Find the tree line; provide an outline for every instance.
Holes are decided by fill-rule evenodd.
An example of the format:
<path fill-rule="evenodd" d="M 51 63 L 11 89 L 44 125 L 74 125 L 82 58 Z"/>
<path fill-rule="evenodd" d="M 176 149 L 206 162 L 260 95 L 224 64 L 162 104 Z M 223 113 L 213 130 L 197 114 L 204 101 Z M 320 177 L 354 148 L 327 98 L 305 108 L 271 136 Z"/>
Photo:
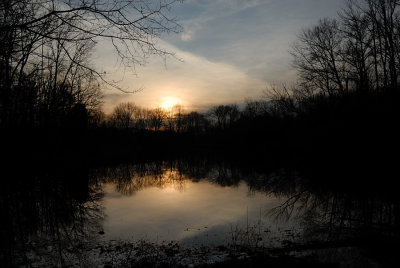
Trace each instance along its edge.
<path fill-rule="evenodd" d="M 298 79 L 295 85 L 291 87 L 285 85 L 269 87 L 258 100 L 246 101 L 242 110 L 236 105 L 221 105 L 213 107 L 204 113 L 193 112 L 185 114 L 178 112 L 159 109 L 148 112 L 148 122 L 153 122 L 138 128 L 178 130 L 178 132 L 194 128 L 200 131 L 206 131 L 212 129 L 228 129 L 239 124 L 248 126 L 250 121 L 256 124 L 263 124 L 270 123 L 271 119 L 296 118 L 327 113 L 339 114 L 338 106 L 348 106 L 340 109 L 346 109 L 350 114 L 359 108 L 364 110 L 369 105 L 375 105 L 378 110 L 389 103 L 377 103 L 381 95 L 394 94 L 398 91 L 398 86 L 400 62 L 400 22 L 399 1 L 393 0 L 348 0 L 345 6 L 338 13 L 336 18 L 323 18 L 315 25 L 302 31 L 293 45 L 290 52 L 293 57 L 293 66 L 297 71 Z M 117 115 L 124 109 L 113 111 L 114 120 L 114 126 L 121 126 Z M 364 107 L 351 107 L 344 102 L 358 103 L 364 101 Z M 147 113 L 136 109 L 134 117 L 142 116 Z M 143 119 L 133 119 L 142 123 Z M 248 124 L 242 124 L 246 119 Z"/>
<path fill-rule="evenodd" d="M 156 45 L 155 39 L 165 32 L 178 31 L 180 26 L 168 15 L 168 10 L 177 0 L 154 1 L 150 0 L 94 0 L 82 1 L 60 0 L 1 0 L 0 5 L 0 127 L 17 126 L 49 126 L 54 127 L 73 126 L 87 123 L 87 118 L 93 116 L 100 108 L 103 87 L 109 86 L 123 90 L 110 80 L 103 71 L 95 68 L 90 61 L 95 45 L 100 41 L 109 43 L 124 67 L 130 68 L 144 63 L 149 55 L 155 54 L 163 56 L 170 54 Z"/>
<path fill-rule="evenodd" d="M 320 20 L 317 25 L 305 30 L 299 35 L 298 40 L 293 46 L 291 53 L 294 58 L 294 67 L 298 70 L 300 88 L 300 92 L 305 98 L 317 94 L 330 95 L 345 94 L 350 91 L 378 91 L 389 88 L 394 89 L 398 87 L 400 60 L 400 25 L 399 0 L 348 0 L 346 5 L 338 14 L 337 18 L 325 18 Z"/>
<path fill-rule="evenodd" d="M 107 79 L 107 75 L 91 65 L 90 58 L 96 43 L 100 40 L 110 41 L 124 66 L 132 66 L 145 63 L 146 57 L 152 53 L 164 56 L 169 54 L 155 45 L 154 39 L 166 32 L 179 31 L 179 25 L 167 15 L 167 10 L 177 1 L 171 0 L 156 1 L 146 0 L 135 1 L 99 0 L 82 1 L 54 0 L 5 0 L 0 3 L 0 126 L 78 126 L 110 127 L 135 130 L 168 130 L 176 132 L 203 132 L 243 127 L 260 128 L 276 127 L 267 125 L 283 119 L 288 122 L 294 118 L 302 118 L 306 115 L 337 114 L 336 107 L 350 97 L 353 102 L 366 95 L 370 100 L 385 92 L 397 92 L 400 63 L 400 23 L 399 0 L 349 0 L 336 18 L 323 18 L 314 26 L 301 32 L 291 50 L 293 65 L 299 75 L 295 87 L 271 86 L 259 100 L 246 101 L 240 110 L 239 105 L 221 105 L 210 108 L 207 112 L 186 112 L 182 106 L 176 106 L 169 110 L 140 108 L 132 103 L 122 103 L 116 106 L 111 115 L 106 117 L 101 110 L 102 89 L 107 86 L 119 87 Z M 355 110 L 348 105 L 345 109 Z"/>
<path fill-rule="evenodd" d="M 186 111 L 182 105 L 176 105 L 168 109 L 158 108 L 144 108 L 136 105 L 132 102 L 123 102 L 116 105 L 111 113 L 107 115 L 101 112 L 93 122 L 92 127 L 114 128 L 135 131 L 149 130 L 156 131 L 167 131 L 181 133 L 185 132 L 198 133 L 202 133 L 223 130 L 229 130 L 237 126 L 241 121 L 249 121 L 269 115 L 277 114 L 276 102 L 269 100 L 266 95 L 263 99 L 257 100 L 247 100 L 242 109 L 236 104 L 228 104 L 213 106 L 204 112 L 192 111 Z"/>

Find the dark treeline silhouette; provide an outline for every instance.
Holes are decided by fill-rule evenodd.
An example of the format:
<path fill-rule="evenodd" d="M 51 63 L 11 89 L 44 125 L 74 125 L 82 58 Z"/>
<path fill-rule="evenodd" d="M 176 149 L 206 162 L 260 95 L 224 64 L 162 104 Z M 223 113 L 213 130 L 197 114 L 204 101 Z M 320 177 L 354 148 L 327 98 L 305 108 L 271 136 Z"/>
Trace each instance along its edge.
<path fill-rule="evenodd" d="M 298 83 L 290 88 L 286 86 L 274 86 L 267 89 L 264 96 L 258 100 L 247 101 L 241 110 L 235 105 L 222 105 L 214 107 L 205 113 L 184 113 L 180 107 L 179 112 L 169 111 L 148 112 L 146 116 L 142 109 L 136 107 L 128 123 L 123 124 L 125 130 L 123 135 L 128 136 L 131 129 L 132 139 L 114 141 L 110 139 L 113 148 L 127 148 L 131 146 L 132 151 L 139 149 L 140 154 L 147 150 L 161 153 L 181 151 L 192 153 L 198 151 L 224 152 L 230 155 L 236 155 L 261 157 L 290 159 L 329 166 L 351 166 L 357 163 L 368 166 L 382 164 L 393 161 L 392 154 L 398 150 L 398 131 L 396 126 L 399 116 L 397 101 L 399 96 L 398 77 L 400 63 L 399 40 L 399 7 L 395 1 L 348 1 L 336 19 L 323 19 L 316 25 L 302 32 L 290 51 L 294 57 L 293 65 L 297 69 L 299 77 Z M 118 126 L 120 120 L 118 116 L 121 110 L 115 109 L 111 118 L 105 125 Z"/>
<path fill-rule="evenodd" d="M 287 94 L 284 88 L 275 89 L 281 96 L 274 95 L 272 100 L 261 99 L 247 102 L 241 110 L 235 105 L 221 105 L 213 108 L 207 113 L 192 112 L 188 113 L 182 112 L 177 116 L 164 117 L 159 127 L 153 128 L 150 118 L 132 116 L 123 128 L 105 125 L 87 130 L 87 145 L 95 156 L 114 158 L 137 157 L 189 154 L 219 154 L 229 158 L 259 158 L 281 160 L 286 163 L 301 161 L 312 164 L 321 161 L 323 165 L 344 166 L 359 163 L 383 163 L 394 160 L 390 154 L 396 151 L 398 130 L 395 123 L 398 119 L 396 100 L 398 95 L 397 91 L 382 89 L 382 92 L 365 93 L 355 90 L 343 95 L 326 96 L 318 95 L 306 100 Z"/>
<path fill-rule="evenodd" d="M 350 1 L 338 14 L 336 19 L 323 19 L 316 25 L 302 32 L 292 47 L 293 63 L 298 72 L 299 82 L 290 88 L 286 86 L 270 86 L 259 100 L 247 100 L 243 105 L 219 105 L 211 108 L 206 112 L 186 111 L 180 104 L 170 109 L 145 109 L 130 103 L 119 103 L 108 117 L 101 110 L 101 87 L 108 83 L 104 74 L 91 67 L 89 54 L 99 37 L 109 38 L 120 37 L 117 48 L 135 44 L 164 55 L 166 52 L 157 49 L 150 44 L 138 42 L 135 33 L 154 34 L 142 25 L 120 23 L 112 18 L 126 10 L 116 2 L 117 8 L 108 10 L 97 8 L 103 2 L 96 0 L 80 3 L 78 7 L 70 1 L 63 7 L 38 2 L 10 1 L 2 2 L 0 7 L 2 12 L 0 61 L 1 69 L 0 125 L 7 147 L 24 149 L 29 152 L 44 150 L 80 154 L 87 154 L 87 158 L 118 158 L 173 154 L 212 153 L 270 158 L 303 160 L 309 157 L 329 163 L 342 160 L 341 164 L 349 161 L 389 157 L 391 151 L 395 151 L 397 131 L 394 122 L 398 121 L 397 101 L 399 88 L 397 84 L 400 62 L 399 42 L 399 7 L 395 1 L 366 0 Z M 178 28 L 174 21 L 162 20 L 162 11 L 175 1 L 169 1 L 159 9 L 149 6 L 158 11 L 152 13 L 151 22 L 158 21 L 163 27 L 157 28 L 160 32 Z M 120 55 L 123 61 L 130 63 L 139 60 L 137 55 Z M 110 20 L 85 21 L 86 16 L 107 16 Z M 129 2 L 129 7 L 135 10 L 136 1 Z M 147 22 L 148 16 L 141 14 L 143 21 Z M 125 28 L 132 27 L 130 36 Z M 109 34 L 103 33 L 104 29 L 111 29 Z M 99 28 L 91 28 L 94 22 Z"/>
<path fill-rule="evenodd" d="M 46 0 L 5 0 L 0 2 L 0 128 L 17 127 L 55 127 L 84 128 L 88 122 L 97 117 L 101 96 L 100 88 L 107 85 L 125 91 L 110 81 L 103 70 L 96 69 L 89 61 L 95 45 L 100 41 L 109 42 L 115 49 L 116 55 L 125 67 L 143 63 L 149 54 L 164 56 L 170 54 L 157 46 L 153 40 L 162 33 L 179 31 L 180 26 L 165 13 L 177 0 L 168 0 L 156 2 L 145 0 L 141 1 L 131 0 L 122 2 L 115 0 L 64 1 Z"/>

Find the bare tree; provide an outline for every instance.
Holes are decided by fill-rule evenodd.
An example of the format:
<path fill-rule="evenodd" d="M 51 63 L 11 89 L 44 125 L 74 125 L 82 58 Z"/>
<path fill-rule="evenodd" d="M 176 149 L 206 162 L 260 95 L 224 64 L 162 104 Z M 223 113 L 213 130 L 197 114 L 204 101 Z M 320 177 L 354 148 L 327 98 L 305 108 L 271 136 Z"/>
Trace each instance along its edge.
<path fill-rule="evenodd" d="M 221 105 L 211 108 L 210 113 L 211 117 L 215 119 L 217 127 L 221 129 L 225 129 L 232 125 L 239 119 L 240 113 L 238 108 L 237 105 L 233 104 L 234 105 Z"/>
<path fill-rule="evenodd" d="M 256 117 L 266 115 L 269 111 L 269 99 L 267 100 L 246 100 L 244 109 L 241 115 L 247 117 L 245 118 L 253 119 Z"/>
<path fill-rule="evenodd" d="M 127 66 L 144 63 L 147 56 L 151 53 L 166 55 L 165 51 L 157 47 L 154 38 L 160 36 L 163 32 L 179 31 L 180 27 L 174 18 L 168 17 L 168 10 L 178 0 L 163 0 L 159 1 L 147 0 L 87 0 L 83 1 L 59 0 L 5 0 L 0 6 L 3 16 L 2 24 L 0 24 L 0 31 L 8 33 L 15 32 L 27 32 L 36 34 L 39 39 L 59 40 L 59 28 L 69 29 L 71 35 L 61 38 L 67 42 L 79 42 L 85 40 L 97 41 L 101 38 L 105 38 L 113 44 L 121 59 Z"/>
<path fill-rule="evenodd" d="M 133 125 L 133 120 L 136 109 L 136 107 L 133 103 L 129 102 L 124 102 L 126 103 L 121 103 L 116 106 L 113 111 L 111 115 L 111 119 L 113 123 L 116 127 L 121 128 L 127 129 Z"/>
<path fill-rule="evenodd" d="M 362 91 L 386 89 L 396 89 L 398 85 L 400 62 L 400 13 L 398 0 L 348 0 L 346 7 L 340 12 L 338 20 L 326 19 L 322 20 L 315 26 L 308 30 L 303 31 L 298 40 L 294 45 L 291 53 L 294 57 L 294 65 L 298 72 L 301 84 L 301 90 L 306 90 L 308 95 L 321 94 L 330 96 L 345 93 L 350 90 Z"/>
<path fill-rule="evenodd" d="M 372 56 L 374 47 L 370 32 L 370 21 L 366 13 L 362 11 L 362 10 L 357 2 L 353 0 L 349 0 L 345 8 L 338 14 L 341 19 L 341 25 L 340 30 L 344 36 L 343 58 L 347 65 L 348 69 L 346 84 L 346 90 L 348 90 L 350 81 L 354 82 L 357 90 L 368 90 L 371 85 L 371 75 L 374 62 Z"/>
<path fill-rule="evenodd" d="M 343 42 L 343 37 L 339 29 L 339 25 L 336 20 L 326 19 L 322 19 L 317 25 L 310 29 L 304 31 L 300 34 L 298 42 L 293 45 L 291 53 L 294 58 L 294 65 L 297 69 L 301 81 L 305 87 L 312 88 L 316 91 L 320 91 L 325 94 L 330 95 L 338 93 L 343 94 L 345 89 L 343 82 L 346 78 L 346 63 L 342 60 Z"/>
<path fill-rule="evenodd" d="M 135 122 L 135 128 L 138 130 L 144 130 L 149 128 L 150 122 L 150 111 L 147 109 L 138 107 L 137 106 L 134 120 Z"/>
<path fill-rule="evenodd" d="M 83 59 L 99 40 L 106 40 L 113 46 L 120 59 L 122 66 L 133 69 L 138 65 L 145 64 L 148 56 L 155 54 L 165 56 L 171 54 L 157 46 L 157 37 L 166 32 L 178 32 L 180 28 L 175 19 L 169 16 L 169 8 L 179 0 L 129 0 L 123 1 L 113 0 L 5 0 L 0 2 L 0 105 L 1 125 L 13 121 L 10 116 L 16 97 L 22 89 L 23 80 L 35 78 L 39 86 L 30 88 L 37 90 L 40 98 L 47 101 L 42 107 L 53 104 L 58 91 L 67 87 L 76 90 L 89 81 L 90 85 L 97 78 L 109 85 L 119 88 L 113 81 L 108 80 L 104 73 L 100 72 L 90 65 L 88 58 Z"/>
<path fill-rule="evenodd" d="M 178 133 L 182 131 L 183 125 L 183 121 L 185 114 L 185 112 L 183 106 L 178 104 L 179 105 L 174 105 L 172 108 L 172 112 L 174 116 L 174 120 L 175 128 Z"/>
<path fill-rule="evenodd" d="M 165 111 L 161 108 L 156 108 L 152 110 L 151 109 L 149 116 L 150 122 L 150 126 L 156 131 L 160 130 L 163 125 L 166 115 Z"/>
<path fill-rule="evenodd" d="M 375 57 L 378 56 L 380 65 L 383 75 L 383 83 L 384 87 L 396 88 L 398 83 L 398 69 L 400 59 L 399 56 L 400 49 L 399 48 L 400 37 L 398 33 L 400 27 L 399 0 L 364 0 L 368 5 L 368 9 L 365 10 L 369 17 L 373 28 L 371 33 L 373 36 L 374 43 L 377 51 Z"/>
<path fill-rule="evenodd" d="M 183 118 L 183 125 L 184 131 L 194 133 L 200 133 L 205 131 L 208 125 L 208 122 L 204 115 L 200 113 L 196 112 L 190 112 L 189 114 L 185 114 Z"/>
<path fill-rule="evenodd" d="M 264 97 L 269 101 L 263 104 L 262 111 L 266 114 L 270 114 L 274 115 L 278 117 L 285 116 L 293 116 L 297 114 L 298 110 L 298 103 L 304 99 L 308 99 L 311 97 L 306 93 L 309 93 L 305 90 L 299 90 L 295 88 L 289 89 L 286 85 L 276 86 L 278 85 L 273 85 L 265 90 L 264 91 Z"/>

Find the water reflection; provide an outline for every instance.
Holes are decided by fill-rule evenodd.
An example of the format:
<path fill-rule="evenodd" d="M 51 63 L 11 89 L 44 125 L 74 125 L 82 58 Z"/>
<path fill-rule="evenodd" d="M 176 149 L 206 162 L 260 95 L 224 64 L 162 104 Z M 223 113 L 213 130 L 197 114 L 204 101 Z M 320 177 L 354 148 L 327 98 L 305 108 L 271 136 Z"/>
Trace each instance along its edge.
<path fill-rule="evenodd" d="M 262 194 L 255 194 L 249 197 L 247 186 L 243 183 L 234 188 L 223 187 L 204 181 L 194 183 L 187 180 L 178 184 L 164 184 L 162 188 L 150 187 L 143 190 L 130 197 L 123 196 L 114 190 L 114 185 L 106 184 L 105 190 L 106 194 L 104 202 L 106 218 L 105 225 L 106 237 L 110 239 L 123 238 L 145 238 L 152 241 L 160 242 L 164 240 L 177 240 L 188 243 L 213 244 L 222 244 L 228 242 L 230 227 L 235 226 L 246 226 L 248 220 L 251 225 L 260 218 L 264 221 L 264 216 L 259 213 L 279 205 L 279 200 L 272 198 L 267 198 Z"/>
<path fill-rule="evenodd" d="M 106 184 L 107 214 L 114 215 L 104 222 L 110 237 L 123 237 L 129 234 L 137 238 L 146 233 L 146 239 L 159 241 L 173 239 L 188 243 L 198 242 L 205 243 L 235 243 L 240 235 L 240 240 L 249 242 L 249 225 L 253 235 L 252 244 L 270 247 L 285 246 L 280 249 L 286 252 L 314 250 L 322 254 L 323 250 L 330 249 L 328 256 L 335 256 L 345 247 L 349 253 L 348 258 L 357 253 L 367 256 L 360 251 L 368 250 L 368 256 L 387 259 L 392 249 L 398 246 L 400 202 L 395 192 L 384 188 L 365 187 L 371 181 L 365 180 L 361 185 L 357 177 L 330 177 L 329 174 L 319 173 L 319 179 L 296 171 L 280 170 L 269 172 L 247 172 L 228 163 L 212 163 L 205 161 L 194 164 L 183 161 L 118 166 L 111 169 L 111 173 L 103 172 L 102 182 Z M 122 216 L 126 225 L 123 229 L 118 227 L 120 223 L 112 221 Z M 281 219 L 286 221 L 278 221 L 275 226 L 270 219 Z M 269 218 L 262 217 L 267 213 Z M 118 196 L 118 201 L 112 198 Z M 263 216 L 259 214 L 260 208 Z"/>
<path fill-rule="evenodd" d="M 344 248 L 360 249 L 368 251 L 361 256 L 373 256 L 381 260 L 391 256 L 390 250 L 399 246 L 399 226 L 400 200 L 395 191 L 360 187 L 338 180 L 317 180 L 303 172 L 284 170 L 263 170 L 226 162 L 215 162 L 203 159 L 194 161 L 165 161 L 123 164 L 89 169 L 77 163 L 53 164 L 45 167 L 35 164 L 23 166 L 9 166 L 4 174 L 11 174 L 7 179 L 3 179 L 0 190 L 1 234 L 2 239 L 0 260 L 6 267 L 32 263 L 42 266 L 52 266 L 84 262 L 89 266 L 93 256 L 88 249 L 115 239 L 130 241 L 143 238 L 151 241 L 178 240 L 182 243 L 193 244 L 225 244 L 277 248 L 275 252 L 302 252 L 310 250 L 327 253 L 332 257 Z M 332 249 L 338 249 L 333 255 Z"/>
<path fill-rule="evenodd" d="M 282 185 L 282 181 L 278 182 L 279 187 L 274 183 L 269 184 L 270 189 L 277 194 L 286 195 L 286 201 L 274 209 L 271 213 L 279 217 L 290 217 L 294 210 L 300 216 L 307 231 L 304 235 L 309 238 L 313 237 L 313 234 L 323 234 L 327 240 L 347 238 L 362 235 L 370 235 L 372 234 L 390 236 L 397 236 L 400 230 L 399 219 L 399 209 L 400 201 L 397 194 L 393 195 L 391 190 L 383 192 L 378 190 L 374 191 L 363 188 L 363 185 L 358 185 L 356 189 L 351 183 L 341 185 L 338 183 L 335 188 L 323 182 L 317 182 L 298 177 L 297 179 L 290 179 L 290 185 L 285 189 Z"/>
<path fill-rule="evenodd" d="M 183 243 L 188 243 L 213 245 L 232 242 L 232 233 L 234 229 L 238 234 L 240 229 L 258 224 L 258 238 L 269 230 L 271 223 L 266 220 L 264 213 L 281 203 L 280 198 L 268 197 L 264 193 L 252 190 L 247 185 L 240 174 L 224 165 L 212 165 L 206 164 L 193 166 L 183 162 L 176 162 L 159 162 L 124 165 L 96 171 L 96 176 L 104 185 L 105 198 L 104 199 L 105 213 L 107 217 L 104 224 L 106 239 L 145 239 L 157 242 L 172 240 L 177 240 Z"/>
<path fill-rule="evenodd" d="M 29 265 L 33 261 L 42 266 L 63 265 L 66 260 L 66 250 L 83 259 L 82 244 L 92 241 L 101 228 L 103 216 L 101 203 L 102 193 L 97 183 L 89 183 L 88 171 L 78 165 L 73 167 L 54 164 L 44 168 L 37 165 L 14 166 L 10 165 L 3 172 L 9 176 L 2 180 L 0 200 L 1 222 L 1 250 L 0 261 L 4 267 L 12 267 L 23 264 Z"/>

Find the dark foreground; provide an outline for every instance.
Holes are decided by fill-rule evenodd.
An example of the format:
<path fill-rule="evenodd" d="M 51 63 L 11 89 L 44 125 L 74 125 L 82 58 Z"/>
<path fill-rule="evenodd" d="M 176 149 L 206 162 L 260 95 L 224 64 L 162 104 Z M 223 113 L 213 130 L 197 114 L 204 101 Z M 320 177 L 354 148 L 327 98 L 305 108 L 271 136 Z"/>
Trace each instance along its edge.
<path fill-rule="evenodd" d="M 131 161 L 101 165 L 89 165 L 78 158 L 54 158 L 44 165 L 33 159 L 30 163 L 14 162 L 4 166 L 3 170 L 0 205 L 1 213 L 1 251 L 0 260 L 3 267 L 222 267 L 294 267 L 394 267 L 397 262 L 397 250 L 400 246 L 399 231 L 400 200 L 394 179 L 386 176 L 390 170 L 383 170 L 380 177 L 376 175 L 380 171 L 368 166 L 363 170 L 356 170 L 326 169 L 325 165 L 308 169 L 305 165 L 280 168 L 272 163 L 222 160 L 212 156 L 192 158 L 146 161 Z M 146 241 L 127 242 L 123 241 L 103 241 L 101 227 L 105 215 L 102 210 L 102 183 L 110 179 L 121 190 L 158 184 L 161 188 L 163 183 L 160 179 L 165 169 L 176 170 L 177 181 L 186 174 L 193 181 L 205 180 L 209 171 L 216 175 L 212 181 L 222 187 L 233 186 L 244 180 L 250 190 L 285 197 L 286 201 L 272 212 L 276 217 L 290 217 L 295 212 L 305 227 L 299 234 L 281 242 L 281 246 L 273 247 L 259 243 L 261 238 L 248 231 L 242 234 L 248 238 L 241 242 L 234 240 L 216 247 L 206 246 L 190 246 L 166 241 L 156 244 Z"/>
<path fill-rule="evenodd" d="M 397 183 L 399 142 L 397 93 L 376 98 L 358 99 L 349 97 L 336 105 L 322 105 L 317 112 L 293 118 L 273 119 L 266 117 L 256 118 L 224 130 L 215 129 L 208 133 L 183 133 L 102 129 L 23 128 L 1 129 L 2 153 L 5 157 L 1 164 L 0 211 L 1 254 L 0 261 L 3 267 L 81 267 L 258 267 L 271 266 L 320 267 L 393 267 L 397 262 L 397 250 L 400 244 L 400 200 Z M 180 175 L 187 174 L 194 181 L 201 181 L 211 170 L 217 175 L 214 182 L 223 187 L 236 185 L 243 180 L 250 189 L 286 198 L 285 202 L 275 210 L 276 215 L 290 217 L 295 210 L 306 228 L 297 239 L 284 240 L 281 247 L 260 247 L 258 243 L 228 244 L 216 248 L 206 247 L 188 248 L 174 242 L 155 245 L 145 241 L 130 243 L 114 241 L 109 243 L 102 241 L 98 226 L 103 222 L 101 178 L 110 179 L 121 187 L 144 187 L 140 183 L 144 177 L 157 184 L 165 166 Z"/>
<path fill-rule="evenodd" d="M 38 244 L 27 246 L 24 258 L 19 257 L 16 266 L 41 267 L 52 267 L 56 266 L 67 267 L 396 267 L 397 259 L 396 253 L 399 245 L 398 241 L 394 241 L 390 238 L 384 240 L 366 238 L 349 240 L 319 242 L 304 244 L 292 244 L 282 248 L 256 248 L 248 246 L 229 246 L 209 247 L 205 246 L 197 247 L 182 246 L 174 242 L 156 244 L 144 241 L 133 243 L 119 242 L 101 243 L 93 245 L 84 244 L 65 252 L 63 261 L 60 261 L 59 254 L 55 248 Z"/>

